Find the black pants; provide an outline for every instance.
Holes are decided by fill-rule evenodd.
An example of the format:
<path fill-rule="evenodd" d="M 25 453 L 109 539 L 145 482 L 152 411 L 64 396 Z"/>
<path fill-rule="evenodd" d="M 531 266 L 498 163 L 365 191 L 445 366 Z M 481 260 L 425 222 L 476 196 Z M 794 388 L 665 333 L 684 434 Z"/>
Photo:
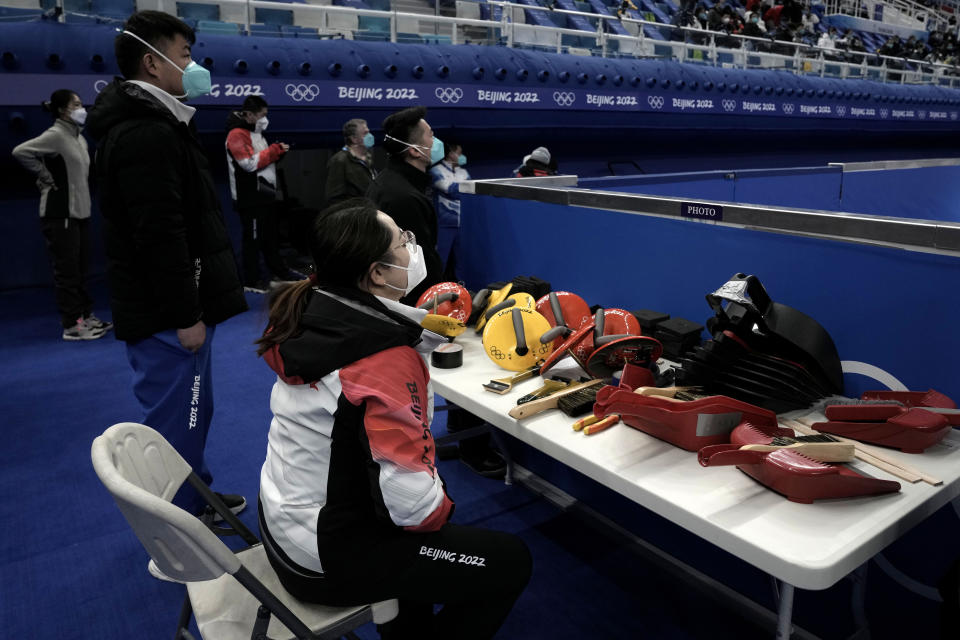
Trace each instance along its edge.
<path fill-rule="evenodd" d="M 279 241 L 277 227 L 277 205 L 273 203 L 266 203 L 261 205 L 237 208 L 242 224 L 242 265 L 244 284 L 253 285 L 261 282 L 260 258 L 261 252 L 268 269 L 272 275 L 278 278 L 286 279 L 288 269 L 279 253 Z"/>
<path fill-rule="evenodd" d="M 85 287 L 89 249 L 89 220 L 83 220 L 64 218 L 57 219 L 41 218 L 41 226 L 53 269 L 56 301 L 64 328 L 73 327 L 79 318 L 89 315 L 92 309 L 92 300 Z"/>
<path fill-rule="evenodd" d="M 448 523 L 436 532 L 415 533 L 398 530 L 377 535 L 353 536 L 323 545 L 320 555 L 325 574 L 321 579 L 305 579 L 276 567 L 281 581 L 287 590 L 300 599 L 335 606 L 357 605 L 397 598 L 400 604 L 399 615 L 394 620 L 380 627 L 381 638 L 421 640 L 439 639 L 476 640 L 493 638 L 530 579 L 532 560 L 526 545 L 515 535 Z M 433 604 L 444 605 L 437 615 L 433 613 Z"/>

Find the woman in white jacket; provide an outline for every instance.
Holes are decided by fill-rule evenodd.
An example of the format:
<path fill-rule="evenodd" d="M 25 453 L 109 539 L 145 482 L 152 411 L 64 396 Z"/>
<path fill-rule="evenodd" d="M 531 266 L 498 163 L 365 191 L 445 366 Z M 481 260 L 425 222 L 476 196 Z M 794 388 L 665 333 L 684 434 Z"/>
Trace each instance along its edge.
<path fill-rule="evenodd" d="M 59 89 L 41 106 L 54 117 L 54 124 L 42 134 L 15 147 L 12 154 L 23 166 L 35 176 L 40 193 L 39 211 L 42 230 L 52 263 L 56 296 L 63 329 L 62 338 L 69 341 L 90 340 L 102 337 L 112 326 L 92 314 L 93 302 L 85 286 L 89 247 L 90 194 L 88 184 L 90 161 L 87 144 L 80 132 L 87 114 L 78 95 L 69 89 Z"/>

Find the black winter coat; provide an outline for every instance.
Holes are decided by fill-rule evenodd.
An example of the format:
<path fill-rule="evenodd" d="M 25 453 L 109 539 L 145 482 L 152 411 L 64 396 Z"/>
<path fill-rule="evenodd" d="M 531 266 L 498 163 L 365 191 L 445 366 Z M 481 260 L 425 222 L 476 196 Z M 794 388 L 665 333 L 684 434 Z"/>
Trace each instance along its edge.
<path fill-rule="evenodd" d="M 112 312 L 117 338 L 132 342 L 165 330 L 191 327 L 201 318 L 207 326 L 217 324 L 247 309 L 229 237 L 207 161 L 193 128 L 177 120 L 170 111 L 142 88 L 118 78 L 100 93 L 88 117 L 87 130 L 99 143 L 95 162 L 100 188 Z"/>
<path fill-rule="evenodd" d="M 427 288 L 441 281 L 443 264 L 436 248 L 438 220 L 432 201 L 425 193 L 431 182 L 430 175 L 397 158 L 391 158 L 386 169 L 378 175 L 367 191 L 367 197 L 377 205 L 378 209 L 390 215 L 401 230 L 412 231 L 422 249 L 427 269 L 427 278 L 400 302 L 412 305 Z"/>
<path fill-rule="evenodd" d="M 375 175 L 373 168 L 357 158 L 344 148 L 333 155 L 328 161 L 326 167 L 327 172 L 325 194 L 326 199 L 325 208 L 339 201 L 354 197 L 361 197 L 365 195 Z"/>

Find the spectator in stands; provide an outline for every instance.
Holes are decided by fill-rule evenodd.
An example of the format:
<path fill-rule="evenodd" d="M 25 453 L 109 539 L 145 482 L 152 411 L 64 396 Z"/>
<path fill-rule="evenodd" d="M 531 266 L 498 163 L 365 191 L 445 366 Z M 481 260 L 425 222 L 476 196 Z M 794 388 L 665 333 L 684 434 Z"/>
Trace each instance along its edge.
<path fill-rule="evenodd" d="M 442 262 L 436 249 L 438 224 L 436 211 L 426 192 L 430 184 L 429 167 L 443 158 L 443 143 L 434 136 L 429 124 L 425 121 L 426 109 L 422 107 L 411 107 L 388 116 L 383 122 L 382 127 L 385 133 L 383 146 L 390 156 L 388 166 L 378 174 L 368 189 L 367 196 L 404 230 L 413 232 L 423 250 L 427 273 L 425 280 L 406 291 L 402 300 L 404 304 L 414 304 L 423 291 L 440 281 L 443 270 Z"/>
<path fill-rule="evenodd" d="M 778 4 L 766 10 L 763 16 L 765 23 L 766 21 L 767 30 L 772 33 L 776 31 L 776 28 L 780 26 L 781 22 L 781 18 L 784 8 L 784 4 Z"/>
<path fill-rule="evenodd" d="M 523 159 L 523 163 L 515 171 L 515 177 L 538 177 L 543 176 L 556 175 L 556 170 L 550 167 L 552 159 L 550 152 L 547 148 L 542 146 L 537 148 L 530 154 Z"/>
<path fill-rule="evenodd" d="M 325 193 L 327 206 L 348 198 L 364 196 L 376 173 L 373 167 L 372 149 L 374 145 L 374 138 L 364 119 L 351 119 L 344 124 L 342 130 L 344 145 L 326 164 L 327 172 Z"/>
<path fill-rule="evenodd" d="M 620 0 L 619 6 L 617 12 L 618 19 L 622 20 L 624 17 L 628 17 L 628 11 L 630 10 L 637 11 L 638 9 L 636 5 L 630 0 Z"/>
<path fill-rule="evenodd" d="M 672 25 L 688 30 L 703 30 L 704 26 L 692 12 L 686 12 L 680 11 L 673 17 Z M 696 44 L 702 44 L 706 41 L 706 37 L 702 34 L 691 33 L 691 31 L 671 30 L 671 39 L 679 41 L 684 41 Z"/>
<path fill-rule="evenodd" d="M 515 535 L 449 523 L 455 506 L 437 469 L 434 439 L 430 431 L 433 401 L 425 356 L 446 340 L 419 327 L 425 312 L 398 302 L 423 276 L 424 245 L 364 199 L 343 201 L 319 215 L 310 238 L 316 280 L 288 285 L 272 297 L 266 331 L 259 341 L 258 352 L 278 376 L 269 401 L 273 416 L 260 478 L 261 534 L 285 561 L 281 564 L 268 554 L 284 587 L 298 599 L 334 606 L 357 605 L 394 598 L 399 600 L 399 616 L 379 628 L 381 639 L 492 639 L 529 581 L 533 563 L 527 546 Z M 419 108 L 388 117 L 386 131 L 401 135 L 399 121 L 417 148 L 432 137 Z M 444 606 L 434 615 L 435 602 Z"/>
<path fill-rule="evenodd" d="M 455 282 L 459 280 L 456 273 L 456 262 L 459 248 L 460 206 L 459 188 L 461 183 L 470 179 L 470 175 L 464 167 L 466 163 L 466 157 L 459 142 L 448 137 L 444 142 L 444 158 L 430 169 L 435 198 L 435 203 L 438 219 L 438 230 L 437 249 L 440 257 L 444 264 L 443 280 Z"/>
<path fill-rule="evenodd" d="M 122 76 L 101 91 L 88 118 L 88 130 L 99 142 L 96 159 L 116 337 L 124 341 L 133 373 L 133 389 L 144 414 L 141 421 L 159 431 L 206 483 L 212 479 L 203 456 L 213 412 L 211 356 L 215 325 L 247 309 L 217 191 L 192 120 L 196 109 L 178 100 L 206 95 L 211 89 L 209 72 L 190 59 L 195 33 L 185 22 L 166 13 L 146 10 L 132 14 L 114 40 L 117 63 Z M 179 506 L 197 514 L 205 504 L 198 494 L 186 484 L 173 500 Z M 241 495 L 224 495 L 224 502 L 236 513 L 247 504 Z M 151 560 L 152 575 L 165 579 Z"/>
<path fill-rule="evenodd" d="M 53 270 L 55 297 L 60 316 L 63 340 L 72 341 L 99 339 L 113 326 L 92 314 L 93 301 L 87 291 L 85 282 L 88 263 L 89 243 L 90 195 L 88 183 L 90 160 L 86 141 L 81 132 L 87 114 L 79 96 L 70 89 L 59 89 L 42 106 L 54 119 L 54 124 L 38 137 L 25 141 L 13 149 L 12 156 L 36 177 L 36 184 L 40 191 L 40 223 Z"/>
<path fill-rule="evenodd" d="M 900 57 L 903 53 L 903 46 L 900 37 L 897 35 L 893 35 L 878 49 L 877 53 L 881 55 L 895 57 Z"/>
<path fill-rule="evenodd" d="M 763 21 L 760 20 L 760 15 L 756 12 L 748 12 L 749 14 L 741 33 L 741 35 L 757 38 L 765 38 L 767 35 Z M 763 51 L 768 51 L 769 47 L 766 42 L 750 41 L 745 41 L 743 46 L 748 50 Z"/>
<path fill-rule="evenodd" d="M 265 293 L 271 287 L 270 280 L 262 277 L 260 259 L 261 253 L 268 270 L 278 282 L 301 280 L 304 275 L 289 268 L 284 262 L 279 252 L 278 224 L 279 202 L 282 198 L 277 179 L 277 163 L 289 149 L 288 145 L 280 142 L 268 144 L 263 134 L 268 126 L 268 104 L 261 96 L 253 95 L 245 98 L 240 111 L 229 113 L 226 124 L 227 136 L 225 147 L 234 210 L 238 212 L 242 225 L 242 266 L 245 290 L 257 293 Z"/>
<path fill-rule="evenodd" d="M 817 26 L 820 22 L 818 14 L 812 12 L 810 8 L 806 8 L 803 12 L 801 19 L 801 28 L 804 34 L 808 37 L 813 38 L 816 36 Z"/>
<path fill-rule="evenodd" d="M 708 14 L 707 19 L 707 26 L 709 30 L 717 32 L 725 31 L 725 26 L 729 23 L 730 13 L 729 8 L 726 4 L 726 0 L 718 0 Z"/>
<path fill-rule="evenodd" d="M 828 50 L 836 50 L 836 37 L 837 31 L 835 27 L 831 26 L 828 30 L 821 35 L 817 43 L 817 47 Z"/>

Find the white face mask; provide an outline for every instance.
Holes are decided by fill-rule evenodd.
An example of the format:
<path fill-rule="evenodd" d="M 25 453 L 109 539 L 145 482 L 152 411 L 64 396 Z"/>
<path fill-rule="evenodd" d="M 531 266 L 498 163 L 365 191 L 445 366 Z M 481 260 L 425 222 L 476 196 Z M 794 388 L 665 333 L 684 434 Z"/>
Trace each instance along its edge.
<path fill-rule="evenodd" d="M 408 245 L 408 251 L 410 255 L 410 260 L 407 267 L 403 267 L 384 262 L 380 264 L 407 272 L 407 284 L 406 288 L 400 288 L 385 282 L 385 286 L 396 290 L 403 291 L 404 295 L 408 295 L 427 277 L 427 270 L 423 254 L 422 249 L 419 245 L 415 245 L 415 251 L 410 251 Z"/>
<path fill-rule="evenodd" d="M 260 133 L 266 130 L 269 124 L 269 119 L 265 116 L 258 119 L 255 124 L 255 132 Z"/>
<path fill-rule="evenodd" d="M 82 106 L 72 111 L 68 114 L 71 120 L 75 122 L 78 126 L 83 126 L 87 117 L 87 112 Z"/>

